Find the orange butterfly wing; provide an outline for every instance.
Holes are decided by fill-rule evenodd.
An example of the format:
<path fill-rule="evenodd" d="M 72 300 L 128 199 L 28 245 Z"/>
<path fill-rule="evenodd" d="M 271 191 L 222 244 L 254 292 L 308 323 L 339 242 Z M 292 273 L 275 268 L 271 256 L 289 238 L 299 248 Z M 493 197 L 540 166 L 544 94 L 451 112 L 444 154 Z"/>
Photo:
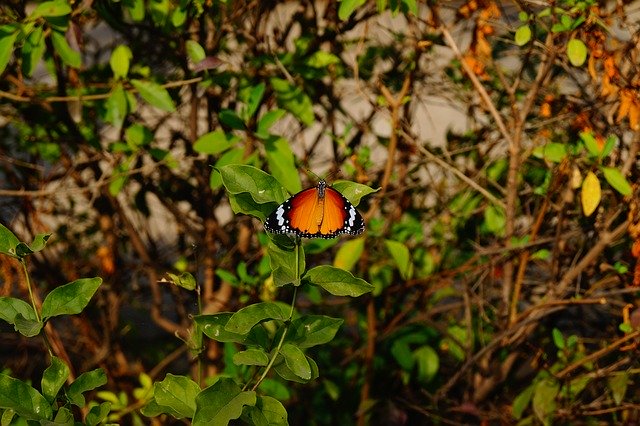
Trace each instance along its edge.
<path fill-rule="evenodd" d="M 280 205 L 265 221 L 265 229 L 270 232 L 277 233 L 292 234 L 307 238 L 333 238 L 340 234 L 346 234 L 357 235 L 364 231 L 365 226 L 362 218 L 355 208 L 339 191 L 327 186 L 324 181 L 320 181 L 316 187 L 303 190 Z"/>

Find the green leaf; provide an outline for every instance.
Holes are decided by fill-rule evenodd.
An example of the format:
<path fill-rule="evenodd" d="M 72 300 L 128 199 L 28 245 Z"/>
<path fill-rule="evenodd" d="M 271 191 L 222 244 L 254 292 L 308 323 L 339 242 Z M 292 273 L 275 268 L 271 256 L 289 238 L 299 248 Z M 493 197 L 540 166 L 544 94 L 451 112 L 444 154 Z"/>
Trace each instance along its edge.
<path fill-rule="evenodd" d="M 342 0 L 339 7 L 338 14 L 339 19 L 343 20 L 347 20 L 353 13 L 357 8 L 365 4 L 366 0 Z"/>
<path fill-rule="evenodd" d="M 280 354 L 284 357 L 287 367 L 298 377 L 304 380 L 310 380 L 312 372 L 310 364 L 301 349 L 294 345 L 289 343 L 285 343 L 280 350 Z"/>
<path fill-rule="evenodd" d="M 56 288 L 47 295 L 42 305 L 42 314 L 43 320 L 56 316 L 63 315 L 71 315 L 80 313 L 85 308 L 100 285 L 103 280 L 98 277 L 93 278 L 85 278 L 76 280 L 72 282 Z"/>
<path fill-rule="evenodd" d="M 14 320 L 14 327 L 16 331 L 27 337 L 32 337 L 38 335 L 44 326 L 43 322 L 34 319 L 26 318 L 21 314 L 18 314 Z"/>
<path fill-rule="evenodd" d="M 313 104 L 308 95 L 304 92 L 302 88 L 291 85 L 287 80 L 273 77 L 270 80 L 271 85 L 277 97 L 278 104 L 283 108 L 289 111 L 305 125 L 310 125 L 314 122 Z"/>
<path fill-rule="evenodd" d="M 556 143 L 548 143 L 543 148 L 543 153 L 544 159 L 552 162 L 559 163 L 564 160 L 567 154 L 566 146 L 564 144 Z"/>
<path fill-rule="evenodd" d="M 228 109 L 224 109 L 219 112 L 218 117 L 219 121 L 223 124 L 233 129 L 240 130 L 244 130 L 246 127 L 243 121 L 234 111 Z"/>
<path fill-rule="evenodd" d="M 244 121 L 248 122 L 250 118 L 254 116 L 258 109 L 263 98 L 266 87 L 265 83 L 260 83 L 250 88 L 248 98 L 246 101 L 247 106 L 243 114 Z"/>
<path fill-rule="evenodd" d="M 136 151 L 141 147 L 149 144 L 153 139 L 153 134 L 148 128 L 141 124 L 135 123 L 126 129 L 125 134 L 125 140 L 132 152 Z"/>
<path fill-rule="evenodd" d="M 287 336 L 287 340 L 295 343 L 298 347 L 303 349 L 330 342 L 335 336 L 338 330 L 342 324 L 343 320 L 321 315 L 306 315 L 293 321 L 290 326 L 290 330 Z"/>
<path fill-rule="evenodd" d="M 412 355 L 417 369 L 417 379 L 424 383 L 430 382 L 436 375 L 439 369 L 439 357 L 436 351 L 431 346 L 425 345 L 415 350 Z"/>
<path fill-rule="evenodd" d="M 606 158 L 611 152 L 615 146 L 618 142 L 618 140 L 617 136 L 612 134 L 606 140 L 603 148 L 601 153 L 600 154 L 600 158 Z"/>
<path fill-rule="evenodd" d="M 415 0 L 402 0 L 402 3 L 406 6 L 407 10 L 415 16 L 418 16 L 418 10 L 417 1 Z"/>
<path fill-rule="evenodd" d="M 624 400 L 630 380 L 629 373 L 625 371 L 617 372 L 610 376 L 607 381 L 608 387 L 612 394 L 615 404 L 619 406 Z"/>
<path fill-rule="evenodd" d="M 109 191 L 112 196 L 117 196 L 124 187 L 128 180 L 129 175 L 128 172 L 130 168 L 133 164 L 136 156 L 132 155 L 120 164 L 118 164 L 113 172 L 113 175 L 110 182 L 108 187 Z"/>
<path fill-rule="evenodd" d="M 159 84 L 153 82 L 134 79 L 132 79 L 131 83 L 138 91 L 143 99 L 149 104 L 165 111 L 174 112 L 175 108 L 173 101 L 167 90 Z"/>
<path fill-rule="evenodd" d="M 51 34 L 51 38 L 53 46 L 55 50 L 58 54 L 63 62 L 67 65 L 73 68 L 80 68 L 81 64 L 81 56 L 79 52 L 71 48 L 68 43 L 64 34 L 60 32 L 54 30 Z"/>
<path fill-rule="evenodd" d="M 93 406 L 90 410 L 85 419 L 86 426 L 97 426 L 101 424 L 105 420 L 109 414 L 111 410 L 111 402 L 104 402 L 100 404 Z"/>
<path fill-rule="evenodd" d="M 176 412 L 171 408 L 166 406 L 161 406 L 156 402 L 155 398 L 151 398 L 146 404 L 145 406 L 141 408 L 140 412 L 145 416 L 150 417 L 154 417 L 158 416 L 162 414 L 167 414 L 173 417 L 177 418 L 180 414 Z"/>
<path fill-rule="evenodd" d="M 266 139 L 270 136 L 269 131 L 272 126 L 286 114 L 286 111 L 282 109 L 275 109 L 264 114 L 259 120 L 257 125 L 257 129 L 255 134 L 258 138 L 262 139 Z"/>
<path fill-rule="evenodd" d="M 239 418 L 242 412 L 244 406 L 252 406 L 256 404 L 256 393 L 252 391 L 241 391 L 240 387 L 230 378 L 220 378 L 216 383 L 202 391 L 196 398 L 196 410 L 193 419 L 193 426 L 216 425 L 227 425 L 231 420 Z"/>
<path fill-rule="evenodd" d="M 228 165 L 219 169 L 225 188 L 231 194 L 235 194 L 248 193 L 255 202 L 259 204 L 272 203 L 281 203 L 287 199 L 289 195 L 279 182 L 271 176 L 264 172 L 254 167 L 245 165 Z"/>
<path fill-rule="evenodd" d="M 572 65 L 578 67 L 583 65 L 586 60 L 587 56 L 587 48 L 585 44 L 581 40 L 577 39 L 571 39 L 567 45 L 567 54 Z"/>
<path fill-rule="evenodd" d="M 128 106 L 126 94 L 121 84 L 119 82 L 114 88 L 105 102 L 105 120 L 114 125 L 117 129 L 121 128 L 128 113 Z"/>
<path fill-rule="evenodd" d="M 269 396 L 258 396 L 257 401 L 255 406 L 245 406 L 242 418 L 244 420 L 246 417 L 247 423 L 257 426 L 259 425 L 274 426 L 288 426 L 287 415 L 286 409 L 284 407 L 277 399 Z"/>
<path fill-rule="evenodd" d="M 539 421 L 545 424 L 548 424 L 552 417 L 551 417 L 556 410 L 556 397 L 558 394 L 560 386 L 556 380 L 548 378 L 538 382 L 535 386 L 532 403 L 534 412 Z"/>
<path fill-rule="evenodd" d="M 558 349 L 563 349 L 565 348 L 565 344 L 564 337 L 559 329 L 555 328 L 553 328 L 552 333 L 553 340 L 555 345 Z"/>
<path fill-rule="evenodd" d="M 197 42 L 193 40 L 187 40 L 186 45 L 186 51 L 188 56 L 192 63 L 196 64 L 200 62 L 205 59 L 206 53 L 203 47 Z"/>
<path fill-rule="evenodd" d="M 32 243 L 28 245 L 21 242 L 17 245 L 16 250 L 16 254 L 20 257 L 24 257 L 32 254 L 42 250 L 45 246 L 51 234 L 42 233 L 36 235 Z"/>
<path fill-rule="evenodd" d="M 216 162 L 210 176 L 210 187 L 215 190 L 219 189 L 222 185 L 222 178 L 219 169 L 228 165 L 242 165 L 244 162 L 244 148 L 236 148 L 234 149 L 230 149 L 220 156 L 220 157 Z M 250 212 L 234 209 L 234 213 L 242 212 L 246 214 L 251 214 Z M 253 201 L 249 204 L 253 205 Z"/>
<path fill-rule="evenodd" d="M 314 68 L 325 68 L 331 65 L 336 64 L 341 62 L 340 58 L 334 54 L 326 51 L 315 51 L 306 61 L 307 65 Z"/>
<path fill-rule="evenodd" d="M 128 46 L 124 45 L 118 45 L 113 51 L 111 55 L 109 63 L 115 78 L 117 79 L 121 78 L 125 78 L 128 74 L 130 62 L 133 57 L 131 50 Z"/>
<path fill-rule="evenodd" d="M 269 358 L 266 352 L 261 349 L 250 348 L 246 350 L 238 352 L 233 355 L 233 360 L 234 364 L 239 365 L 246 365 L 265 366 L 269 363 Z"/>
<path fill-rule="evenodd" d="M 194 318 L 196 322 L 202 329 L 205 334 L 210 338 L 216 341 L 223 342 L 229 342 L 242 343 L 246 339 L 246 335 L 230 332 L 224 328 L 233 314 L 234 313 L 218 313 L 214 315 L 199 315 Z"/>
<path fill-rule="evenodd" d="M 365 185 L 349 181 L 339 180 L 341 181 L 336 181 L 330 186 L 337 190 L 345 196 L 354 206 L 358 206 L 360 202 L 363 197 L 376 192 L 380 189 L 373 189 Z"/>
<path fill-rule="evenodd" d="M 55 0 L 53 1 L 46 1 L 39 4 L 31 13 L 28 18 L 30 20 L 34 20 L 40 17 L 54 17 L 65 16 L 71 14 L 72 10 L 67 0 Z"/>
<path fill-rule="evenodd" d="M 272 241 L 268 245 L 267 250 L 270 260 L 270 264 L 273 274 L 274 284 L 279 287 L 292 283 L 297 286 L 300 282 L 299 279 L 304 272 L 306 267 L 303 245 L 295 245 L 292 250 L 288 250 L 281 248 Z M 296 269 L 296 259 L 298 259 L 298 266 Z M 296 249 L 299 251 L 296 256 Z"/>
<path fill-rule="evenodd" d="M 488 231 L 492 233 L 497 236 L 500 236 L 504 235 L 506 220 L 505 213 L 503 209 L 494 205 L 490 205 L 485 209 L 484 214 L 484 223 Z"/>
<path fill-rule="evenodd" d="M 317 365 L 314 360 L 306 356 L 306 361 L 307 361 L 311 370 L 311 375 L 309 380 L 302 378 L 291 370 L 286 362 L 281 362 L 276 365 L 275 369 L 276 373 L 286 380 L 291 381 L 298 383 L 307 383 L 311 380 L 315 380 L 319 375 Z"/>
<path fill-rule="evenodd" d="M 354 277 L 350 272 L 330 266 L 324 265 L 313 268 L 305 274 L 304 279 L 312 284 L 323 288 L 330 293 L 336 296 L 346 296 L 357 297 L 373 290 L 373 285 L 359 278 Z"/>
<path fill-rule="evenodd" d="M 515 42 L 517 46 L 523 46 L 529 42 L 531 40 L 532 34 L 531 28 L 527 25 L 523 25 L 518 28 L 515 33 Z"/>
<path fill-rule="evenodd" d="M 11 324 L 15 325 L 15 321 L 18 315 L 28 320 L 34 321 L 38 320 L 32 306 L 20 299 L 9 297 L 0 297 L 0 319 L 1 319 Z"/>
<path fill-rule="evenodd" d="M 584 144 L 590 156 L 595 157 L 599 157 L 601 152 L 600 146 L 598 144 L 595 137 L 591 131 L 584 131 L 579 134 L 580 138 Z"/>
<path fill-rule="evenodd" d="M 107 382 L 107 377 L 103 368 L 99 368 L 82 374 L 68 387 L 67 396 L 71 403 L 81 408 L 85 406 L 85 399 L 83 393 L 97 388 L 106 384 Z"/>
<path fill-rule="evenodd" d="M 535 385 L 531 385 L 523 390 L 520 394 L 517 395 L 513 402 L 512 409 L 512 413 L 513 417 L 517 420 L 521 418 L 524 412 L 530 403 L 535 389 Z"/>
<path fill-rule="evenodd" d="M 53 403 L 54 402 L 59 391 L 66 381 L 70 374 L 70 369 L 62 360 L 54 356 L 51 358 L 51 365 L 44 371 L 41 383 L 42 392 L 49 403 Z"/>
<path fill-rule="evenodd" d="M 179 275 L 168 273 L 166 274 L 169 278 L 171 283 L 173 284 L 191 291 L 196 289 L 196 281 L 192 274 L 188 272 L 184 272 Z"/>
<path fill-rule="evenodd" d="M 125 3 L 125 6 L 128 11 L 131 18 L 135 22 L 142 22 L 145 17 L 145 0 L 130 0 Z"/>
<path fill-rule="evenodd" d="M 197 383 L 184 376 L 178 376 L 171 374 L 167 374 L 164 380 L 154 383 L 154 396 L 155 400 L 158 405 L 171 408 L 178 415 L 174 415 L 177 419 L 190 418 L 194 416 L 196 409 L 196 398 L 201 390 Z"/>
<path fill-rule="evenodd" d="M 389 253 L 393 259 L 400 274 L 402 278 L 406 280 L 411 278 L 413 273 L 413 265 L 409 250 L 403 243 L 397 241 L 389 240 L 385 240 L 385 245 Z"/>
<path fill-rule="evenodd" d="M 245 307 L 233 314 L 227 323 L 224 329 L 229 332 L 245 335 L 256 325 L 262 321 L 273 320 L 287 320 L 290 313 L 280 307 L 282 306 L 273 302 L 262 302 L 251 305 Z"/>
<path fill-rule="evenodd" d="M 265 146 L 267 163 L 272 174 L 290 193 L 297 193 L 302 189 L 293 153 L 287 140 L 280 137 L 270 137 L 265 142 Z"/>
<path fill-rule="evenodd" d="M 632 195 L 632 187 L 619 169 L 607 167 L 601 167 L 604 176 L 606 181 L 618 192 L 622 195 L 627 196 Z"/>
<path fill-rule="evenodd" d="M 22 47 L 21 54 L 22 52 L 22 71 L 27 77 L 31 77 L 36 67 L 40 61 L 46 49 L 45 37 L 42 26 L 38 26 L 28 35 Z M 2 63 L 2 53 L 0 53 L 0 75 L 3 69 L 1 65 Z M 0 52 L 5 52 L 4 48 L 0 45 Z"/>
<path fill-rule="evenodd" d="M 5 409 L 13 410 L 20 416 L 27 420 L 46 420 L 51 419 L 53 415 L 53 411 L 50 405 L 47 401 L 37 390 L 20 380 L 16 379 L 4 374 L 0 374 L 0 408 Z"/>
<path fill-rule="evenodd" d="M 7 228 L 4 225 L 0 224 L 0 253 L 8 255 L 12 257 L 16 257 L 16 247 L 20 244 L 20 240 Z"/>
<path fill-rule="evenodd" d="M 361 238 L 355 238 L 345 241 L 336 253 L 333 263 L 334 267 L 346 270 L 351 271 L 361 256 L 364 250 L 365 238 L 359 237 Z"/>
<path fill-rule="evenodd" d="M 19 35 L 19 31 L 15 31 L 9 34 L 0 32 L 0 76 L 3 73 L 10 60 L 13 53 L 14 48 L 14 44 L 18 35 Z"/>
<path fill-rule="evenodd" d="M 215 155 L 227 150 L 236 144 L 241 140 L 240 138 L 231 134 L 226 134 L 221 128 L 212 132 L 206 133 L 196 140 L 193 147 L 196 152 L 209 155 Z"/>
<path fill-rule="evenodd" d="M 15 251 L 17 256 L 21 258 L 32 254 L 41 250 L 46 246 L 46 242 L 49 238 L 51 234 L 37 234 L 32 244 L 28 245 L 22 242 L 17 245 Z"/>

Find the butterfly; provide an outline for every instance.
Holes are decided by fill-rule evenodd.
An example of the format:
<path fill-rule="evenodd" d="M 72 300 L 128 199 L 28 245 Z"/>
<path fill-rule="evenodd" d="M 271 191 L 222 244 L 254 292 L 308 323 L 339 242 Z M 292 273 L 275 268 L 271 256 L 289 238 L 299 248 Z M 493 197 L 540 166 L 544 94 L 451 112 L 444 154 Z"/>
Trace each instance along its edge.
<path fill-rule="evenodd" d="M 306 189 L 293 196 L 280 205 L 266 220 L 264 226 L 265 230 L 272 233 L 285 234 L 291 234 L 299 237 L 310 238 L 333 238 L 341 234 L 357 235 L 363 232 L 365 227 L 363 218 L 356 209 L 339 191 L 328 186 L 324 180 L 320 180 L 316 187 Z"/>

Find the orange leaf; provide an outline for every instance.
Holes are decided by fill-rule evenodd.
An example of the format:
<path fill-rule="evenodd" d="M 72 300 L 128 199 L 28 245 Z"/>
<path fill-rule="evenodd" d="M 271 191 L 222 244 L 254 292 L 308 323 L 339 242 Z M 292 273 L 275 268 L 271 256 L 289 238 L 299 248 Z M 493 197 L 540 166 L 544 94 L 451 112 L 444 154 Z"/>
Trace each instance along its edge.
<path fill-rule="evenodd" d="M 634 100 L 633 93 L 628 89 L 624 89 L 620 91 L 620 104 L 617 115 L 616 122 L 621 122 L 629 113 L 632 104 Z"/>
<path fill-rule="evenodd" d="M 633 101 L 630 107 L 629 112 L 629 118 L 630 128 L 633 130 L 640 130 L 640 102 L 637 97 Z"/>
<path fill-rule="evenodd" d="M 632 247 L 631 252 L 632 256 L 637 258 L 640 257 L 640 239 L 636 239 L 633 244 Z"/>
<path fill-rule="evenodd" d="M 605 73 L 610 79 L 615 77 L 619 75 L 619 73 L 615 63 L 615 58 L 614 60 L 613 56 L 608 56 L 604 61 L 604 65 Z"/>
<path fill-rule="evenodd" d="M 589 55 L 588 62 L 588 70 L 589 74 L 593 80 L 597 80 L 597 74 L 595 66 L 596 60 L 595 56 L 593 55 Z"/>

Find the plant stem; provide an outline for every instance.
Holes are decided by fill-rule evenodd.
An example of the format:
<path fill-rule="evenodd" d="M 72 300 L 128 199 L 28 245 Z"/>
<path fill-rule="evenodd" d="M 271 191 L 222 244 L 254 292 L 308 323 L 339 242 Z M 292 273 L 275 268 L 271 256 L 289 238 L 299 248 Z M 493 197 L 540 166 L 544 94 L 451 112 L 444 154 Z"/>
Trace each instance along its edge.
<path fill-rule="evenodd" d="M 251 390 L 255 391 L 260 384 L 264 379 L 272 367 L 281 349 L 290 326 L 292 317 L 294 312 L 295 303 L 297 295 L 298 288 L 301 282 L 299 262 L 301 240 L 298 236 L 295 241 L 296 265 L 296 275 L 294 283 L 294 289 L 289 316 L 285 323 L 284 329 L 277 346 L 268 364 L 258 380 Z"/>
<path fill-rule="evenodd" d="M 25 274 L 26 282 L 29 294 L 33 309 L 34 309 L 35 315 L 38 322 L 42 322 L 38 309 L 36 305 L 35 298 L 33 292 L 31 283 L 26 264 L 26 262 L 24 259 L 20 259 L 19 261 Z"/>

